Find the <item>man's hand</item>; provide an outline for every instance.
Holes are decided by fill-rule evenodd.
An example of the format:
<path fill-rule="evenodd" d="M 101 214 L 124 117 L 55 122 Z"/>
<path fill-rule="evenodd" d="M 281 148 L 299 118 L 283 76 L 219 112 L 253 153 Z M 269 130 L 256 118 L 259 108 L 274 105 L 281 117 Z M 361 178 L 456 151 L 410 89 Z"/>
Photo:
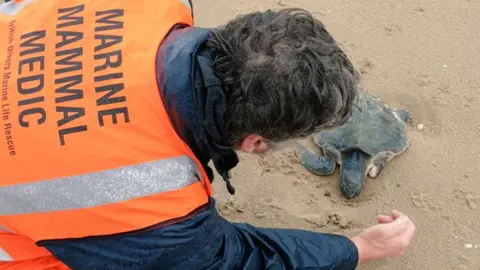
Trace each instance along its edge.
<path fill-rule="evenodd" d="M 362 263 L 371 260 L 388 258 L 402 255 L 407 249 L 414 234 L 415 226 L 411 220 L 408 217 L 397 211 L 392 211 L 392 215 L 388 216 L 382 215 L 378 217 L 378 224 L 367 229 L 365 231 L 351 239 L 357 247 L 359 254 L 359 263 Z"/>

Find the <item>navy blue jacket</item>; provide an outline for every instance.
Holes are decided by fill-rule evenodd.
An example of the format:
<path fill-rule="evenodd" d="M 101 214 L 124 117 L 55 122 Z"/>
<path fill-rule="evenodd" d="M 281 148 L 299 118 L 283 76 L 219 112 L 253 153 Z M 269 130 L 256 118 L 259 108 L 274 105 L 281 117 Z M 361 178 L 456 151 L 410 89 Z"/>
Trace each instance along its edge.
<path fill-rule="evenodd" d="M 75 239 L 47 241 L 41 244 L 72 269 L 110 269 L 114 270 L 133 269 L 223 269 L 227 270 L 242 269 L 355 269 L 358 262 L 358 252 L 354 244 L 347 238 L 341 235 L 325 234 L 299 230 L 285 229 L 257 228 L 248 224 L 232 223 L 219 216 L 215 208 L 215 202 L 212 198 L 205 209 L 188 219 L 176 224 L 147 230 L 116 235 Z M 161 46 L 157 60 L 158 77 L 160 93 L 178 134 L 186 141 L 202 162 L 209 175 L 213 178 L 212 172 L 207 163 L 212 158 L 209 152 L 212 148 L 208 133 L 205 129 L 206 122 L 210 121 L 208 116 L 198 116 L 199 100 L 204 100 L 204 104 L 220 104 L 219 106 L 205 105 L 204 111 L 222 112 L 224 100 L 218 82 L 211 69 L 211 58 L 203 46 L 210 33 L 209 29 L 202 29 L 189 27 L 172 32 Z M 205 101 L 205 96 L 213 97 L 216 101 L 209 102 Z M 219 167 L 228 162 L 220 158 Z M 208 91 L 215 94 L 204 95 Z"/>

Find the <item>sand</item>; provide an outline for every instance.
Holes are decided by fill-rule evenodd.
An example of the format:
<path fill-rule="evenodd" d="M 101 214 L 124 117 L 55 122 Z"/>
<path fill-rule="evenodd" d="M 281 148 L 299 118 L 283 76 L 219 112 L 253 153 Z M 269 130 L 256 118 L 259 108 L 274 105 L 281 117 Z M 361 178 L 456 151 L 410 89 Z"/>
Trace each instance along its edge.
<path fill-rule="evenodd" d="M 480 120 L 480 97 L 477 93 L 480 89 L 480 2 L 476 0 L 439 0 L 435 1 L 409 0 L 360 1 L 336 0 L 319 1 L 313 0 L 197 0 L 195 4 L 196 25 L 211 27 L 223 23 L 238 14 L 252 11 L 296 6 L 306 8 L 324 23 L 362 73 L 366 88 L 382 100 L 393 106 L 407 108 L 414 116 L 409 133 L 411 147 L 403 154 L 395 158 L 377 179 L 368 179 L 359 198 L 349 202 L 340 195 L 338 185 L 338 170 L 330 177 L 314 176 L 298 164 L 290 148 L 264 157 L 240 154 L 241 164 L 231 172 L 237 192 L 233 197 L 228 194 L 218 175 L 214 184 L 219 211 L 228 220 L 246 222 L 259 226 L 306 229 L 314 231 L 354 235 L 375 222 L 376 215 L 397 209 L 409 215 L 417 226 L 417 233 L 408 252 L 402 257 L 362 265 L 358 269 L 480 269 L 480 182 L 477 175 L 480 171 Z M 415 128 L 420 124 L 424 125 L 422 131 Z"/>

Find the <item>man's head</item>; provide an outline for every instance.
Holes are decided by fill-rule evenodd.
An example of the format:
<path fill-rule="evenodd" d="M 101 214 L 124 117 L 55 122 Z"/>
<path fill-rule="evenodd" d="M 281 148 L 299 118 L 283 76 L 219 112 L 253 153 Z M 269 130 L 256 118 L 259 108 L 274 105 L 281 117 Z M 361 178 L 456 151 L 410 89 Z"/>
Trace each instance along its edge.
<path fill-rule="evenodd" d="M 227 127 L 230 141 L 235 147 L 247 152 L 262 152 L 268 149 L 269 142 L 280 142 L 309 135 L 316 130 L 336 126 L 345 121 L 350 114 L 352 105 L 356 97 L 359 77 L 352 64 L 339 47 L 333 37 L 328 33 L 323 24 L 306 11 L 301 9 L 287 9 L 279 11 L 256 12 L 241 16 L 214 30 L 208 45 L 214 56 L 214 71 L 224 84 L 228 98 Z"/>

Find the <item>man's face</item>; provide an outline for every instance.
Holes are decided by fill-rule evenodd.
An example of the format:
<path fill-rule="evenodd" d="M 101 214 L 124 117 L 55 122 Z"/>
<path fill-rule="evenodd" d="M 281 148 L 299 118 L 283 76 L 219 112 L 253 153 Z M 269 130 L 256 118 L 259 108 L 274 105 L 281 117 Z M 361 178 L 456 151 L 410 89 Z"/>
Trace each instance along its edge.
<path fill-rule="evenodd" d="M 281 142 L 273 142 L 266 139 L 259 135 L 251 134 L 244 138 L 244 139 L 241 143 L 237 144 L 235 148 L 244 152 L 251 153 L 255 153 L 257 154 L 264 153 L 269 150 L 274 151 L 278 151 L 284 149 L 288 147 L 293 147 L 297 142 L 300 138 L 292 139 Z"/>

